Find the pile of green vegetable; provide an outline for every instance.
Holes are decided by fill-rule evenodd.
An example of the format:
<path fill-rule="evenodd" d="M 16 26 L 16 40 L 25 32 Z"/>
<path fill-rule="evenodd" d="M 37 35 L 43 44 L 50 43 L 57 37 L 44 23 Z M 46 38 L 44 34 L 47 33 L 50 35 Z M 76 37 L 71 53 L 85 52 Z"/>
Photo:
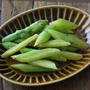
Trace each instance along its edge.
<path fill-rule="evenodd" d="M 17 31 L 13 33 L 8 35 L 2 39 L 2 44 L 5 49 L 7 49 L 7 51 L 3 53 L 1 57 L 4 58 L 6 58 L 10 56 L 14 59 L 22 63 L 20 64 L 12 64 L 11 67 L 22 71 L 25 72 L 42 72 L 55 71 L 59 69 L 56 65 L 56 63 L 55 61 L 61 62 L 65 62 L 69 60 L 79 60 L 83 58 L 82 54 L 77 53 L 74 51 L 80 50 L 84 50 L 88 48 L 88 45 L 83 41 L 77 37 L 74 33 L 75 29 L 79 28 L 77 27 L 79 26 L 67 20 L 61 19 L 59 19 L 55 21 L 49 23 L 49 26 L 48 24 L 48 20 L 41 20 L 37 21 L 29 26 L 21 30 L 17 30 Z M 20 54 L 17 54 L 17 52 L 20 52 Z M 17 55 L 12 55 L 15 54 Z"/>

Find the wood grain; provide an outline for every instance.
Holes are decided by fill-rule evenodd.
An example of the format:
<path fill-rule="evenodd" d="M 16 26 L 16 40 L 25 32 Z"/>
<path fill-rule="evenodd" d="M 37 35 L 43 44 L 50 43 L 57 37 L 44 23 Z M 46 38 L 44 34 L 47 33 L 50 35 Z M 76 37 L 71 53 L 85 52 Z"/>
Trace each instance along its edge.
<path fill-rule="evenodd" d="M 7 20 L 13 16 L 23 11 L 33 7 L 36 8 L 34 7 L 39 7 L 47 5 L 68 5 L 76 7 L 88 12 L 89 14 L 90 12 L 90 4 L 89 0 L 35 0 L 33 4 L 33 1 L 28 0 L 24 1 L 26 0 L 3 0 L 2 5 L 2 22 L 6 21 Z M 90 88 L 90 65 L 89 67 L 85 69 L 85 70 L 74 76 L 73 77 L 61 82 L 54 84 L 45 86 L 37 87 L 29 87 L 21 86 L 13 84 L 10 83 L 10 82 L 3 80 L 3 90 L 89 90 Z M 0 89 L 1 90 L 2 90 L 1 86 Z M 8 7 L 8 12 L 7 10 Z M 33 5 L 35 6 L 32 6 Z"/>
<path fill-rule="evenodd" d="M 0 26 L 1 24 L 1 5 L 2 1 L 0 0 Z"/>
<path fill-rule="evenodd" d="M 1 16 L 2 20 L 2 24 L 4 22 L 13 16 L 15 16 L 15 15 L 20 13 L 24 11 L 32 8 L 32 2 L 34 1 L 30 0 L 3 0 L 2 3 L 2 15 Z"/>
<path fill-rule="evenodd" d="M 2 90 L 3 89 L 2 84 L 2 79 L 0 77 L 0 90 Z M 2 4 L 1 0 L 0 1 L 0 26 L 1 24 L 1 2 Z"/>

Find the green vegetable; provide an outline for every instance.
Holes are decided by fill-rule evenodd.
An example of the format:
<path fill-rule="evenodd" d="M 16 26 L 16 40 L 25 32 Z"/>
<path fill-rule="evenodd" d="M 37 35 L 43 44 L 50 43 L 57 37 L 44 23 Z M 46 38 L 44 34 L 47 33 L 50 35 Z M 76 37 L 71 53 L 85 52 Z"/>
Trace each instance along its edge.
<path fill-rule="evenodd" d="M 5 49 L 9 49 L 17 45 L 16 43 L 10 42 L 3 42 L 2 44 Z"/>
<path fill-rule="evenodd" d="M 48 20 L 41 20 L 37 21 L 34 23 L 30 25 L 31 30 L 32 28 L 31 34 L 39 33 L 40 32 L 44 29 L 48 22 Z"/>
<path fill-rule="evenodd" d="M 51 22 L 49 26 L 51 29 L 54 29 L 61 32 L 66 33 L 73 33 L 72 29 L 75 29 L 79 26 L 67 20 L 62 19 L 58 19 L 58 20 Z"/>
<path fill-rule="evenodd" d="M 72 47 L 75 47 L 79 49 L 87 49 L 88 47 L 88 46 L 84 41 L 80 39 L 76 36 L 71 34 L 65 34 L 54 30 L 50 30 L 48 31 L 54 39 L 62 39 L 68 42 L 70 42 Z"/>
<path fill-rule="evenodd" d="M 17 31 L 13 33 L 8 35 L 2 39 L 2 43 L 3 42 L 15 41 L 14 40 L 25 38 L 28 34 L 30 37 L 30 33 L 31 35 L 42 30 L 46 25 L 48 21 L 46 20 L 40 20 L 36 22 L 25 28 L 21 30 L 17 30 Z"/>
<path fill-rule="evenodd" d="M 70 52 L 62 51 L 61 54 L 62 56 L 70 60 L 79 60 L 83 58 L 82 54 L 74 53 L 75 52 Z"/>
<path fill-rule="evenodd" d="M 30 63 L 31 62 L 39 60 L 45 58 L 53 56 L 58 54 L 59 52 L 60 54 L 60 50 L 58 49 L 52 48 L 48 48 L 48 49 L 34 50 L 33 50 L 29 52 L 17 55 L 12 56 L 12 58 L 17 60 L 17 61 Z"/>
<path fill-rule="evenodd" d="M 16 40 L 13 42 L 20 43 L 26 39 L 30 37 L 30 35 L 28 34 L 22 38 Z"/>
<path fill-rule="evenodd" d="M 2 44 L 5 49 L 9 49 L 17 45 L 16 43 L 10 42 L 3 42 Z M 19 50 L 21 51 L 19 52 L 23 53 L 28 52 L 33 50 L 37 50 L 36 49 L 28 48 L 23 48 Z"/>
<path fill-rule="evenodd" d="M 26 46 L 30 43 L 34 41 L 38 36 L 36 33 L 35 35 L 34 35 L 31 37 L 22 42 L 11 48 L 1 55 L 2 58 L 5 58 L 11 55 L 12 55 L 17 52 L 22 48 Z"/>
<path fill-rule="evenodd" d="M 48 57 L 48 59 L 52 59 L 53 60 L 66 62 L 68 60 L 66 58 L 60 55 L 60 52 L 59 54 L 52 56 Z M 22 53 L 24 53 L 29 52 L 33 50 L 37 50 L 38 49 L 34 49 L 24 48 L 19 51 Z M 35 62 L 36 62 L 36 61 L 35 60 Z"/>
<path fill-rule="evenodd" d="M 33 50 L 37 50 L 38 49 L 28 48 L 23 48 L 19 51 L 22 53 L 24 53 L 29 52 Z"/>
<path fill-rule="evenodd" d="M 65 41 L 61 39 L 57 40 L 51 40 L 45 43 L 40 44 L 39 47 L 58 47 L 69 46 L 70 44 L 70 43 Z"/>
<path fill-rule="evenodd" d="M 2 39 L 2 42 L 6 42 L 13 41 L 17 39 L 21 38 L 28 34 L 28 32 L 23 29 L 21 30 L 17 30 L 17 31 L 13 33 L 8 35 Z"/>
<path fill-rule="evenodd" d="M 66 62 L 68 60 L 66 58 L 60 55 L 60 52 L 59 54 L 52 56 L 48 57 L 48 59 L 52 59 L 53 60 Z M 38 49 L 27 48 L 23 48 L 19 51 L 22 53 L 24 53 L 36 50 Z M 36 62 L 36 61 L 35 60 L 35 62 Z"/>
<path fill-rule="evenodd" d="M 11 67 L 19 70 L 25 72 L 45 72 L 54 71 L 56 70 L 45 68 L 37 66 L 35 66 L 28 64 L 14 64 L 12 65 L 11 66 Z"/>
<path fill-rule="evenodd" d="M 19 39 L 14 41 L 16 43 L 20 43 L 26 39 Z"/>
<path fill-rule="evenodd" d="M 39 66 L 45 68 L 54 69 L 52 70 L 57 70 L 57 68 L 54 62 L 48 60 L 42 59 L 42 60 L 31 62 L 30 64 L 37 66 Z"/>
<path fill-rule="evenodd" d="M 64 62 L 68 61 L 67 60 L 67 58 L 66 58 L 61 55 L 58 55 L 57 53 L 57 55 L 49 57 L 48 58 L 52 60 Z"/>
<path fill-rule="evenodd" d="M 67 46 L 65 47 L 60 47 L 60 50 L 65 51 L 77 51 L 79 49 L 71 46 Z"/>
<path fill-rule="evenodd" d="M 57 60 L 57 61 L 64 61 L 64 62 L 68 60 L 65 57 L 62 57 L 60 54 L 58 55 L 58 54 L 53 56 L 54 56 L 48 57 L 48 59 Z M 18 44 L 12 43 L 12 42 L 4 42 L 5 45 L 4 45 L 6 49 L 8 49 L 13 47 L 13 44 L 14 46 Z M 20 50 L 21 53 L 26 53 L 26 52 L 29 52 L 33 50 L 37 50 L 37 49 L 32 49 L 32 48 L 23 48 Z M 7 45 L 9 45 L 7 46 Z M 7 48 L 6 47 L 7 47 Z"/>
<path fill-rule="evenodd" d="M 47 42 L 50 38 L 50 34 L 46 31 L 49 30 L 47 26 L 40 34 L 36 41 L 34 46 L 36 46 L 42 43 Z"/>

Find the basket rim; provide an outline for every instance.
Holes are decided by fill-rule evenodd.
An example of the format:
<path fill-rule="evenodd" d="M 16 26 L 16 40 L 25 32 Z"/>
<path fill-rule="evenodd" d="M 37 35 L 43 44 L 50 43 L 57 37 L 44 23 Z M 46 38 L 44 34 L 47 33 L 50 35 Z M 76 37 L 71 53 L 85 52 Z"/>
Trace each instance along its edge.
<path fill-rule="evenodd" d="M 63 79 L 59 79 L 47 82 L 37 83 L 33 84 L 35 83 L 32 84 L 19 82 L 17 81 L 15 81 L 6 77 L 2 74 L 0 72 L 0 77 L 1 77 L 6 80 L 15 84 L 26 86 L 38 86 L 51 84 L 64 80 L 65 80 L 75 75 L 86 68 L 86 67 L 90 65 L 90 60 L 87 64 L 78 70 L 71 74 L 62 78 Z M 86 15 L 87 15 L 88 18 L 90 18 L 90 15 L 86 12 L 78 8 L 70 6 L 64 5 L 47 5 L 49 6 L 44 6 L 32 9 L 30 9 L 19 14 L 18 14 L 15 16 L 6 21 L 0 26 L 0 30 L 2 30 L 3 27 L 14 20 L 18 17 L 27 13 L 32 12 L 36 10 L 47 8 L 56 8 L 54 7 L 59 8 L 68 8 L 76 10 Z"/>
<path fill-rule="evenodd" d="M 57 82 L 65 80 L 77 74 L 83 70 L 88 66 L 90 65 L 90 61 L 89 60 L 88 64 L 87 64 L 82 68 L 75 72 L 61 79 L 51 81 L 42 83 L 37 83 L 33 84 L 35 83 L 32 84 L 19 82 L 12 80 L 4 76 L 0 73 L 0 77 L 4 78 L 3 79 L 13 83 L 14 84 L 26 86 L 40 86 L 44 85 L 53 84 Z"/>
<path fill-rule="evenodd" d="M 57 8 L 61 8 L 59 7 L 64 8 L 68 8 L 76 10 L 80 12 L 81 12 L 86 15 L 90 18 L 90 15 L 86 12 L 78 8 L 72 6 L 62 5 L 50 5 L 46 6 L 43 6 L 31 9 L 27 10 L 16 15 L 4 22 L 0 27 L 0 29 L 1 29 L 10 22 L 17 18 L 18 17 L 27 13 L 32 12 L 36 10 L 42 9 L 45 8 L 50 8 L 48 7 L 52 8 L 56 7 Z"/>

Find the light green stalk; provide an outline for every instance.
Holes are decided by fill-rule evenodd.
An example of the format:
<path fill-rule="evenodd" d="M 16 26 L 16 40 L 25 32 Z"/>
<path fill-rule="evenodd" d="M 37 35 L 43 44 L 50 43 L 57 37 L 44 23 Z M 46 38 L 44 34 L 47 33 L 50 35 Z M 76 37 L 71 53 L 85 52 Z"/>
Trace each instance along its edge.
<path fill-rule="evenodd" d="M 20 43 L 8 50 L 0 56 L 3 58 L 5 58 L 11 55 L 12 55 L 17 52 L 21 49 L 28 45 L 30 43 L 34 41 L 38 36 L 36 33 L 35 35 L 34 35 L 31 37 L 27 39 Z"/>

